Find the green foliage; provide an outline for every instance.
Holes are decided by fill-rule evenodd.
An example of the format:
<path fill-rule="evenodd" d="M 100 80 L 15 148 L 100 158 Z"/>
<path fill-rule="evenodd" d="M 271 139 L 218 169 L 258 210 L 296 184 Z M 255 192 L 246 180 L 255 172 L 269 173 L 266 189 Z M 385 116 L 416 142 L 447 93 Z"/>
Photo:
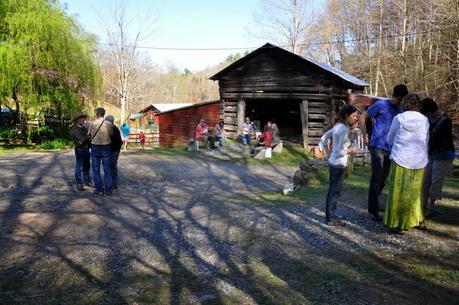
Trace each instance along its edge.
<path fill-rule="evenodd" d="M 45 141 L 37 146 L 37 149 L 42 150 L 56 150 L 68 148 L 72 147 L 73 143 L 71 140 L 59 138 L 55 138 L 57 139 L 49 140 Z"/>
<path fill-rule="evenodd" d="M 2 127 L 4 128 L 0 128 L 0 139 L 11 139 L 16 137 L 17 135 L 17 133 L 15 129 L 7 127 Z"/>
<path fill-rule="evenodd" d="M 71 114 L 83 107 L 95 93 L 95 89 L 98 83 L 98 70 L 94 61 L 93 52 L 95 45 L 94 38 L 84 34 L 71 18 L 67 17 L 55 1 L 37 0 L 22 1 L 18 0 L 2 0 L 0 7 L 0 47 L 0 75 L 7 76 L 0 78 L 0 100 L 13 100 L 18 108 L 36 111 L 47 109 L 54 109 L 59 116 Z"/>
<path fill-rule="evenodd" d="M 47 140 L 51 140 L 60 138 L 65 139 L 70 139 L 69 133 L 69 129 L 58 126 L 51 126 L 45 125 L 40 127 L 39 127 L 32 130 L 31 133 L 30 137 L 33 143 L 37 143 L 46 142 Z"/>
<path fill-rule="evenodd" d="M 230 63 L 234 62 L 238 60 L 242 57 L 240 53 L 239 52 L 235 54 L 231 54 L 226 58 L 225 62 L 229 62 Z"/>

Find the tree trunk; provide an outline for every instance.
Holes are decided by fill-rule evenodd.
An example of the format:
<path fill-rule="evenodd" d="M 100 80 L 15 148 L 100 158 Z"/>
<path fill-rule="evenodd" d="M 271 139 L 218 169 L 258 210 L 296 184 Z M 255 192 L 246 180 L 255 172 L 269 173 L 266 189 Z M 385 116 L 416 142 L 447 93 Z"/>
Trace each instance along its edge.
<path fill-rule="evenodd" d="M 120 123 L 122 123 L 127 119 L 126 116 L 126 97 L 125 95 L 121 95 L 120 100 Z"/>
<path fill-rule="evenodd" d="M 14 89 L 13 87 L 12 98 L 14 100 L 16 107 L 16 112 L 12 112 L 13 122 L 13 124 L 19 124 L 20 122 L 20 105 L 19 100 L 17 95 L 17 91 L 16 86 Z"/>
<path fill-rule="evenodd" d="M 402 81 L 406 82 L 406 74 L 407 76 L 406 70 L 407 66 L 406 61 L 406 45 L 407 25 L 407 0 L 403 0 L 403 10 L 402 12 L 403 14 L 402 35 L 401 59 L 402 61 L 402 78 L 401 76 Z"/>
<path fill-rule="evenodd" d="M 380 3 L 379 21 L 378 38 L 378 44 L 377 61 L 375 75 L 376 75 L 375 82 L 375 86 L 374 95 L 378 96 L 379 90 L 379 78 L 382 73 L 381 72 L 382 41 L 383 14 L 384 6 L 384 0 L 381 0 Z"/>

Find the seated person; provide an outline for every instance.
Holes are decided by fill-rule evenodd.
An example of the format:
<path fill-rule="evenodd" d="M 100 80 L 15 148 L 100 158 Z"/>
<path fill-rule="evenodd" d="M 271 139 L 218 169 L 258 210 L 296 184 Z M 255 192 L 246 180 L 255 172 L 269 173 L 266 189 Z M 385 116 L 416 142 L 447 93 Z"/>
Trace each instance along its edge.
<path fill-rule="evenodd" d="M 223 146 L 226 142 L 226 134 L 224 128 L 224 122 L 221 118 L 217 124 L 216 124 L 214 133 L 214 137 L 215 141 L 218 141 L 220 146 Z"/>
<path fill-rule="evenodd" d="M 272 146 L 272 135 L 270 129 L 268 125 L 267 124 L 264 128 L 264 132 L 258 137 L 257 142 L 258 142 L 254 148 L 253 153 L 255 154 L 259 151 L 264 148 L 271 148 Z"/>
<path fill-rule="evenodd" d="M 196 125 L 195 136 L 195 140 L 200 140 L 203 136 L 207 137 L 208 132 L 208 128 L 206 124 L 204 119 L 201 119 L 197 126 Z"/>
<path fill-rule="evenodd" d="M 275 144 L 277 144 L 281 142 L 279 129 L 276 123 L 272 121 L 269 121 L 268 124 L 267 124 L 271 132 L 272 138 L 272 142 Z"/>
<path fill-rule="evenodd" d="M 201 119 L 199 124 L 196 126 L 195 135 L 195 140 L 199 141 L 200 145 L 203 147 L 208 147 L 213 148 L 215 147 L 214 143 L 215 141 L 213 136 L 209 136 L 208 134 L 209 132 L 207 124 L 206 124 L 204 119 Z"/>

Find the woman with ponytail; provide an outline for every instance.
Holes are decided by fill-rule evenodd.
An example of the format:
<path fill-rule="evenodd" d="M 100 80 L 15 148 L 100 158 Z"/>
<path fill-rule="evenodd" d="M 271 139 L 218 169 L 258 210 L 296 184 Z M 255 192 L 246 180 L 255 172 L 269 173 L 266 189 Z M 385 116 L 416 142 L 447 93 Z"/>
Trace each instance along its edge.
<path fill-rule="evenodd" d="M 338 118 L 340 119 L 333 127 L 323 135 L 319 144 L 319 150 L 328 152 L 328 140 L 332 138 L 332 148 L 328 158 L 329 174 L 329 187 L 326 202 L 325 214 L 326 218 L 325 222 L 331 225 L 338 224 L 332 221 L 336 216 L 337 201 L 340 195 L 345 176 L 348 156 L 348 154 L 357 152 L 357 148 L 350 148 L 350 141 L 348 137 L 350 127 L 358 121 L 358 111 L 354 106 L 346 104 L 340 109 Z"/>

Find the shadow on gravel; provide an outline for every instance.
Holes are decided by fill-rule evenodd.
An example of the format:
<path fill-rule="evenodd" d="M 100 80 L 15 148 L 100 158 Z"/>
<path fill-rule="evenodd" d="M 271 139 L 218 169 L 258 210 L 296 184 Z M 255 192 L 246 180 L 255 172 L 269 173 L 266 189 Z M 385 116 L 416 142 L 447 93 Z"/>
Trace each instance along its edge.
<path fill-rule="evenodd" d="M 0 299 L 2 304 L 299 304 L 451 304 L 451 300 L 459 298 L 459 291 L 453 282 L 448 286 L 422 277 L 400 264 L 399 259 L 413 258 L 425 265 L 431 264 L 446 269 L 454 269 L 458 260 L 445 261 L 414 248 L 411 243 L 418 238 L 425 238 L 426 234 L 445 234 L 441 232 L 422 233 L 400 237 L 388 235 L 383 225 L 371 221 L 360 204 L 342 203 L 337 212 L 345 217 L 345 227 L 330 227 L 323 224 L 322 200 L 313 198 L 310 205 L 267 202 L 260 194 L 280 190 L 292 173 L 288 168 L 271 165 L 257 165 L 197 158 L 128 154 L 120 158 L 121 188 L 112 197 L 97 197 L 88 192 L 75 192 L 71 183 L 73 174 L 73 156 L 66 154 L 43 154 L 38 157 L 12 158 L 0 161 L 2 167 L 0 207 Z M 342 195 L 361 203 L 363 190 L 356 187 Z M 440 218 L 457 226 L 457 218 Z M 446 211 L 455 215 L 457 208 Z M 442 236 L 451 243 L 452 236 Z"/>

